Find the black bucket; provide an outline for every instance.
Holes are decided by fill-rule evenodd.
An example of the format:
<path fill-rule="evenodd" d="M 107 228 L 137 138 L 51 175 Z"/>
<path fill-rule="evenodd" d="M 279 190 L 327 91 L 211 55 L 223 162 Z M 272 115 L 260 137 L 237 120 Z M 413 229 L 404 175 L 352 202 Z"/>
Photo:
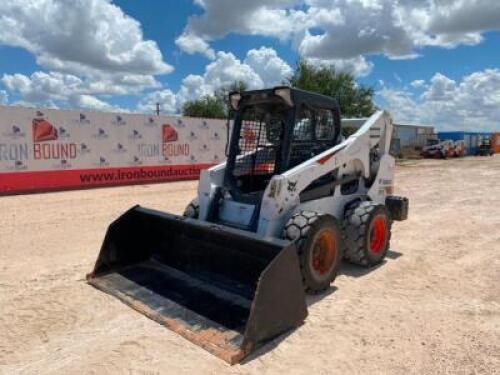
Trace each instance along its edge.
<path fill-rule="evenodd" d="M 231 364 L 237 363 L 260 344 L 301 324 L 307 315 L 307 309 L 298 258 L 293 243 L 271 238 L 264 239 L 252 233 L 135 206 L 110 225 L 93 272 L 87 276 L 88 282 L 95 287 L 113 295 L 150 318 L 164 325 Z"/>

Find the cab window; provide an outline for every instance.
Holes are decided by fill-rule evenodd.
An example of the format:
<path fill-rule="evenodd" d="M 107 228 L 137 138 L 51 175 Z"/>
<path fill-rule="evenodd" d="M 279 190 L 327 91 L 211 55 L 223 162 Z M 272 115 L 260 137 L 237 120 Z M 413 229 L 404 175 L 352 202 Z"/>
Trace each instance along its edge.
<path fill-rule="evenodd" d="M 317 140 L 333 140 L 335 131 L 333 114 L 331 110 L 321 109 L 316 110 L 316 121 L 315 134 Z"/>
<path fill-rule="evenodd" d="M 309 141 L 313 140 L 313 124 L 314 118 L 312 110 L 304 106 L 301 110 L 296 120 L 293 131 L 293 141 Z"/>

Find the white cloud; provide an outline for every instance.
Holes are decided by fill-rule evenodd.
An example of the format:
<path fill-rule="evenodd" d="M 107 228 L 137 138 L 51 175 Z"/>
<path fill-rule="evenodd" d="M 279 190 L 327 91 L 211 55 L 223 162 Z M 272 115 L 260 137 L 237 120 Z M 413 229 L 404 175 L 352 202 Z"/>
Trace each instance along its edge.
<path fill-rule="evenodd" d="M 498 126 L 500 115 L 500 69 L 488 69 L 465 76 L 459 81 L 453 80 L 440 73 L 435 74 L 429 82 L 424 82 L 426 89 L 419 97 L 404 89 L 392 89 L 384 86 L 378 93 L 378 98 L 382 107 L 385 107 L 391 111 L 397 121 L 429 124 L 434 125 L 441 129 L 462 129 L 495 130 Z"/>
<path fill-rule="evenodd" d="M 431 12 L 432 15 L 429 21 L 429 28 L 433 33 L 449 35 L 468 33 L 475 33 L 487 30 L 500 29 L 500 2 L 496 0 L 447 0 L 445 1 L 432 1 Z"/>
<path fill-rule="evenodd" d="M 414 88 L 422 88 L 426 86 L 425 80 L 415 80 L 410 83 L 410 85 Z"/>
<path fill-rule="evenodd" d="M 292 68 L 283 60 L 278 56 L 276 51 L 271 48 L 262 47 L 259 49 L 253 49 L 248 52 L 244 62 L 247 65 L 256 73 L 257 73 L 265 86 L 273 86 L 282 84 L 285 77 L 290 77 L 293 72 Z"/>
<path fill-rule="evenodd" d="M 215 88 L 207 84 L 204 77 L 199 75 L 193 75 L 191 74 L 184 78 L 180 89 L 177 94 L 178 100 L 178 109 L 187 101 L 196 99 L 206 95 L 212 95 Z"/>
<path fill-rule="evenodd" d="M 175 43 L 181 50 L 189 54 L 201 53 L 211 60 L 215 59 L 215 51 L 211 48 L 207 42 L 200 37 L 193 34 L 188 34 L 184 33 L 176 39 Z"/>
<path fill-rule="evenodd" d="M 348 72 L 352 74 L 357 77 L 361 77 L 366 76 L 370 74 L 373 68 L 374 64 L 371 62 L 366 60 L 366 58 L 362 56 L 358 56 L 358 57 L 350 59 L 324 59 L 308 58 L 307 61 L 311 63 L 315 66 L 333 66 L 339 71 L 344 72 Z"/>
<path fill-rule="evenodd" d="M 457 88 L 456 82 L 450 79 L 441 73 L 437 73 L 432 77 L 430 85 L 427 90 L 421 97 L 425 99 L 431 101 L 442 101 L 453 100 L 453 95 Z"/>
<path fill-rule="evenodd" d="M 29 77 L 22 74 L 4 75 L 0 80 L 9 91 L 18 94 L 22 98 L 18 104 L 34 106 L 38 105 L 56 107 L 69 105 L 87 108 L 104 109 L 116 109 L 103 101 L 95 97 L 95 95 L 124 95 L 138 92 L 147 87 L 160 87 L 156 81 L 143 80 L 145 76 L 123 75 L 104 75 L 101 80 L 97 80 L 81 78 L 74 75 L 56 72 L 35 72 Z"/>
<path fill-rule="evenodd" d="M 138 110 L 150 112 L 154 109 L 157 102 L 161 104 L 163 112 L 178 112 L 186 101 L 193 100 L 205 95 L 212 95 L 216 89 L 229 86 L 238 80 L 246 83 L 249 89 L 257 89 L 281 84 L 292 74 L 292 68 L 278 56 L 275 50 L 271 48 L 261 47 L 262 48 L 249 50 L 243 62 L 230 52 L 217 52 L 215 60 L 206 65 L 204 75 L 189 75 L 183 79 L 180 89 L 175 94 L 169 89 L 156 91 L 145 97 L 138 105 Z"/>
<path fill-rule="evenodd" d="M 460 44 L 471 45 L 481 43 L 484 31 L 500 29 L 500 2 L 496 0 L 297 0 L 260 0 L 256 1 L 238 0 L 198 0 L 194 1 L 203 8 L 204 13 L 190 17 L 183 34 L 179 39 L 187 38 L 196 40 L 200 46 L 198 51 L 179 42 L 179 47 L 191 53 L 209 50 L 208 42 L 221 38 L 230 33 L 267 36 L 291 41 L 302 57 L 323 61 L 332 61 L 339 65 L 352 65 L 355 60 L 366 54 L 383 54 L 394 59 L 408 59 L 418 57 L 418 49 L 427 46 L 438 46 L 450 49 Z M 365 74 L 366 68 L 360 70 Z"/>
<path fill-rule="evenodd" d="M 246 83 L 249 89 L 255 89 L 278 85 L 289 76 L 292 71 L 291 67 L 277 55 L 276 51 L 271 48 L 262 47 L 259 49 L 253 49 L 248 51 L 245 59 L 242 61 L 235 57 L 232 53 L 224 52 L 218 52 L 215 60 L 207 65 L 203 75 L 189 75 L 182 81 L 182 85 L 178 93 L 178 104 L 181 105 L 184 101 L 195 99 L 207 94 L 211 94 L 216 90 L 222 87 L 226 87 L 237 81 L 241 81 Z"/>
<path fill-rule="evenodd" d="M 127 15 L 109 0 L 3 0 L 0 4 L 0 44 L 23 48 L 35 56 L 37 64 L 48 71 L 40 71 L 33 73 L 30 77 L 21 74 L 3 75 L 2 81 L 7 89 L 20 95 L 20 103 L 27 105 L 65 106 L 70 105 L 85 106 L 100 109 L 108 109 L 108 104 L 95 96 L 124 95 L 133 95 L 148 89 L 161 87 L 154 76 L 171 72 L 174 68 L 165 62 L 157 45 L 154 41 L 144 39 L 140 23 Z"/>
<path fill-rule="evenodd" d="M 51 72 L 53 73 L 35 72 L 29 77 L 22 74 L 4 75 L 1 80 L 4 85 L 9 91 L 17 93 L 21 96 L 23 102 L 26 103 L 40 104 L 55 107 L 55 102 L 67 100 L 72 95 L 78 92 L 83 83 L 81 79 L 73 75 Z"/>
<path fill-rule="evenodd" d="M 6 91 L 4 90 L 0 90 L 0 105 L 4 105 L 8 103 L 8 95 Z"/>
<path fill-rule="evenodd" d="M 177 96 L 172 91 L 168 89 L 163 90 L 154 92 L 149 94 L 142 99 L 139 103 L 137 108 L 139 112 L 149 113 L 153 113 L 156 109 L 156 103 L 160 104 L 160 109 L 162 113 L 169 114 L 178 113 Z"/>
<path fill-rule="evenodd" d="M 162 55 L 155 42 L 143 39 L 143 34 L 139 22 L 123 13 L 120 8 L 112 4 L 110 0 L 5 0 L 0 3 L 0 43 L 23 48 L 34 54 L 42 67 L 59 70 L 66 69 L 67 72 L 79 75 L 84 75 L 103 71 L 147 75 L 169 73 L 173 68 L 163 61 Z"/>
<path fill-rule="evenodd" d="M 104 111 L 117 111 L 121 112 L 126 111 L 119 107 L 112 105 L 93 96 L 89 95 L 75 95 L 70 97 L 69 101 L 73 108 L 91 109 L 95 110 Z"/>
<path fill-rule="evenodd" d="M 237 32 L 245 34 L 256 34 L 280 37 L 288 34 L 293 25 L 290 21 L 289 17 L 290 13 L 287 8 L 295 5 L 298 0 L 255 0 L 251 1 L 245 0 L 195 0 L 195 3 L 202 7 L 204 11 L 203 15 L 192 16 L 189 18 L 187 26 L 182 37 L 186 35 L 196 35 L 208 41 L 222 37 L 231 32 Z"/>
<path fill-rule="evenodd" d="M 214 88 L 218 88 L 229 85 L 236 81 L 242 81 L 247 83 L 250 89 L 263 87 L 264 83 L 261 77 L 257 74 L 253 68 L 235 57 L 231 52 L 218 52 L 215 61 L 206 66 L 204 77 L 205 84 Z M 248 52 L 247 56 L 254 51 L 254 49 Z"/>

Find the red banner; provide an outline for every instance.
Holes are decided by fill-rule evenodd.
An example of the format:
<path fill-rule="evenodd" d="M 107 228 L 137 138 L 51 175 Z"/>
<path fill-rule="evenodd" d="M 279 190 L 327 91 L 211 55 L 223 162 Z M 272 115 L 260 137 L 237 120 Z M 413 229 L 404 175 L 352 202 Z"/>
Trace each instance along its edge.
<path fill-rule="evenodd" d="M 215 164 L 191 164 L 187 165 L 157 166 L 150 166 L 72 170 L 43 171 L 27 172 L 16 172 L 0 174 L 0 195 L 4 195 L 24 193 L 97 187 L 124 185 L 170 181 L 197 179 L 201 171 L 214 165 Z"/>

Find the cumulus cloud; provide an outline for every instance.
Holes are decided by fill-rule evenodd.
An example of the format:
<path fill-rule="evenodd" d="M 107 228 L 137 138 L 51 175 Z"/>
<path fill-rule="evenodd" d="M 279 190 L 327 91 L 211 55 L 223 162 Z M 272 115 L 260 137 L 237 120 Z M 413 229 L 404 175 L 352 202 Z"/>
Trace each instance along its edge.
<path fill-rule="evenodd" d="M 311 63 L 315 66 L 334 66 L 338 71 L 347 72 L 352 74 L 357 77 L 361 77 L 366 76 L 370 74 L 373 68 L 374 64 L 362 56 L 357 56 L 359 57 L 348 59 L 326 59 L 308 58 L 307 61 Z"/>
<path fill-rule="evenodd" d="M 74 95 L 69 98 L 69 101 L 74 108 L 90 109 L 102 111 L 110 111 L 121 112 L 125 111 L 125 110 L 117 106 L 112 105 L 91 95 Z"/>
<path fill-rule="evenodd" d="M 153 113 L 156 109 L 156 104 L 159 103 L 162 113 L 170 114 L 177 113 L 178 110 L 177 97 L 175 93 L 168 89 L 164 89 L 159 91 L 153 92 L 144 97 L 139 103 L 137 107 L 137 110 L 144 113 Z"/>
<path fill-rule="evenodd" d="M 251 1 L 245 0 L 195 0 L 195 3 L 203 8 L 205 12 L 201 15 L 191 16 L 188 21 L 188 24 L 181 38 L 187 35 L 195 35 L 206 40 L 211 40 L 225 36 L 228 32 L 237 32 L 245 34 L 259 34 L 279 37 L 287 35 L 293 26 L 289 17 L 290 13 L 287 8 L 294 6 L 297 0 L 255 0 Z"/>
<path fill-rule="evenodd" d="M 431 2 L 431 9 L 429 23 L 429 29 L 436 34 L 445 34 L 450 35 L 468 33 L 477 33 L 486 30 L 500 29 L 500 2 L 493 0 L 443 0 Z"/>
<path fill-rule="evenodd" d="M 235 57 L 232 53 L 226 52 L 218 52 L 215 60 L 207 65 L 203 75 L 189 75 L 182 81 L 182 85 L 178 93 L 179 105 L 188 100 L 192 100 L 204 95 L 211 94 L 216 90 L 222 87 L 226 87 L 237 81 L 241 81 L 246 83 L 249 89 L 256 89 L 280 84 L 289 76 L 292 71 L 291 67 L 283 60 L 279 58 L 275 50 L 270 48 L 261 47 L 260 49 L 253 49 L 248 51 L 245 59 L 242 61 Z"/>
<path fill-rule="evenodd" d="M 161 86 L 155 80 L 151 81 L 144 76 L 124 75 L 103 75 L 99 80 L 83 78 L 70 74 L 55 72 L 44 72 L 38 71 L 29 76 L 21 74 L 4 75 L 0 80 L 9 91 L 18 94 L 21 99 L 19 104 L 35 106 L 36 105 L 55 107 L 70 105 L 79 107 L 101 109 L 107 109 L 105 102 L 94 97 L 96 96 L 125 95 L 139 92 L 148 87 L 155 88 Z"/>
<path fill-rule="evenodd" d="M 410 83 L 410 85 L 414 88 L 422 88 L 426 86 L 425 80 L 415 80 Z"/>
<path fill-rule="evenodd" d="M 2 81 L 7 89 L 20 95 L 20 103 L 27 105 L 49 105 L 55 108 L 59 104 L 67 104 L 106 110 L 109 105 L 95 96 L 104 95 L 131 95 L 139 93 L 145 89 L 157 88 L 160 86 L 154 76 L 171 72 L 174 68 L 165 62 L 157 45 L 154 41 L 144 39 L 140 23 L 127 15 L 117 6 L 113 5 L 110 0 L 5 0 L 0 3 L 0 44 L 22 48 L 33 54 L 38 65 L 47 71 L 34 72 L 30 77 L 21 74 L 3 75 Z"/>
<path fill-rule="evenodd" d="M 250 88 L 257 88 L 263 86 L 263 80 L 252 67 L 236 58 L 231 52 L 218 52 L 216 60 L 206 66 L 204 77 L 204 83 L 214 88 L 218 88 L 232 83 L 236 81 L 242 81 L 247 83 Z M 252 53 L 253 49 L 247 53 Z"/>
<path fill-rule="evenodd" d="M 140 24 L 108 0 L 5 0 L 0 3 L 0 43 L 23 48 L 36 55 L 38 64 L 49 69 L 66 70 L 71 73 L 81 75 L 97 71 L 119 72 L 137 74 L 158 74 L 171 72 L 172 67 L 163 61 L 162 55 L 155 42 L 144 39 Z"/>
<path fill-rule="evenodd" d="M 256 1 L 236 0 L 195 0 L 197 4 L 203 8 L 204 13 L 190 17 L 183 34 L 178 40 L 178 46 L 190 53 L 199 52 L 204 53 L 210 49 L 208 42 L 221 38 L 230 33 L 268 36 L 290 41 L 302 57 L 316 60 L 331 61 L 339 65 L 353 65 L 362 56 L 368 54 L 382 54 L 395 59 L 406 59 L 418 57 L 418 49 L 427 46 L 436 46 L 451 48 L 461 44 L 471 45 L 481 43 L 483 31 L 500 29 L 500 3 L 496 0 L 351 0 L 260 0 Z M 186 38 L 196 41 L 200 48 L 194 48 L 191 44 L 181 43 Z M 360 70 L 364 73 L 368 70 L 364 68 Z"/>
<path fill-rule="evenodd" d="M 452 129 L 493 130 L 497 127 L 500 116 L 500 69 L 488 69 L 465 76 L 459 81 L 453 80 L 440 73 L 435 74 L 429 82 L 425 82 L 426 90 L 418 96 L 407 90 L 384 87 L 377 94 L 380 106 L 390 109 L 397 121 L 416 123 L 425 123 L 434 125 L 441 129 Z"/>
<path fill-rule="evenodd" d="M 4 75 L 1 80 L 4 85 L 9 91 L 17 93 L 21 96 L 23 103 L 29 103 L 45 105 L 52 107 L 56 107 L 55 102 L 66 100 L 72 95 L 79 91 L 79 87 L 84 83 L 80 78 L 73 75 L 58 73 L 35 72 L 29 77 L 22 74 Z"/>
<path fill-rule="evenodd" d="M 262 47 L 259 49 L 255 49 L 248 51 L 247 55 L 244 61 L 244 64 L 250 67 L 260 78 L 263 84 L 267 86 L 273 86 L 282 84 L 285 77 L 291 76 L 293 72 L 290 66 L 278 56 L 276 51 L 271 48 Z"/>
<path fill-rule="evenodd" d="M 203 75 L 189 75 L 183 79 L 180 89 L 175 93 L 168 89 L 156 91 L 146 96 L 138 105 L 138 111 L 152 112 L 156 108 L 156 103 L 160 103 L 163 111 L 169 113 L 177 113 L 186 101 L 193 100 L 205 95 L 211 95 L 216 90 L 230 85 L 237 81 L 242 81 L 251 89 L 257 89 L 281 84 L 292 74 L 292 68 L 283 60 L 279 57 L 274 49 L 265 47 L 249 50 L 243 60 L 238 59 L 233 53 L 219 51 L 216 55 L 215 59 L 206 66 Z"/>
<path fill-rule="evenodd" d="M 190 54 L 200 53 L 204 55 L 211 60 L 215 59 L 215 51 L 211 48 L 207 42 L 197 35 L 184 33 L 175 40 L 176 45 L 182 50 L 187 53 Z"/>

